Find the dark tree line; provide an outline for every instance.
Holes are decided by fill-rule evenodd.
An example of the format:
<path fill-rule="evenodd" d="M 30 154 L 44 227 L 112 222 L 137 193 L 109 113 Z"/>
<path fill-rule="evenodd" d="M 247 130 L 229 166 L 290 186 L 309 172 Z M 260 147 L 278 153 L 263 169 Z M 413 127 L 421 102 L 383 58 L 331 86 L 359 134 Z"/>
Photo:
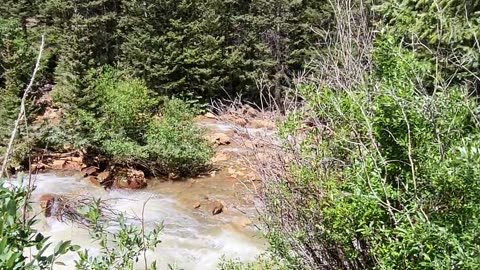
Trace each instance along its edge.
<path fill-rule="evenodd" d="M 88 86 L 88 72 L 107 64 L 127 71 L 146 81 L 147 85 L 161 95 L 177 95 L 206 99 L 214 97 L 242 94 L 256 99 L 259 95 L 255 80 L 260 76 L 267 80 L 272 95 L 280 99 L 283 87 L 288 86 L 288 78 L 305 68 L 305 64 L 319 44 L 320 36 L 314 33 L 314 29 L 327 29 L 331 21 L 328 1 L 322 0 L 295 1 L 289 0 L 257 0 L 253 1 L 239 0 L 183 0 L 179 1 L 167 0 L 76 0 L 26 0 L 24 1 L 5 1 L 0 8 L 2 31 L 9 31 L 9 35 L 2 35 L 2 41 L 22 41 L 27 49 L 39 34 L 46 33 L 51 67 L 44 75 L 57 87 L 59 100 L 70 105 L 78 105 Z M 9 68 L 2 65 L 0 88 L 6 88 Z M 12 61 L 11 57 L 3 52 L 0 61 Z M 25 83 L 22 76 L 14 72 L 19 84 Z M 31 59 L 26 57 L 20 61 L 30 63 Z M 1 50 L 9 50 L 3 42 Z"/>

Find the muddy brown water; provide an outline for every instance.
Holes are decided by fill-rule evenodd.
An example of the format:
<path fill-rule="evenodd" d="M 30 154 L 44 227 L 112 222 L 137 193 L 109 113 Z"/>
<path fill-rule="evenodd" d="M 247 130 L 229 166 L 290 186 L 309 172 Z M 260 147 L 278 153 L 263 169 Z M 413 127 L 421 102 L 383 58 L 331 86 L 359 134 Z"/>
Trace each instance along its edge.
<path fill-rule="evenodd" d="M 64 175 L 49 173 L 37 175 L 32 199 L 36 203 L 42 194 L 71 195 L 82 195 L 105 199 L 113 209 L 124 212 L 128 215 L 141 217 L 143 205 L 147 201 L 144 214 L 144 221 L 148 229 L 159 223 L 164 223 L 161 242 L 156 249 L 147 253 L 147 262 L 157 261 L 158 269 L 168 269 L 169 264 L 176 265 L 181 269 L 204 270 L 215 269 L 222 257 L 244 261 L 252 261 L 265 250 L 266 244 L 259 229 L 255 226 L 258 215 L 256 209 L 256 201 L 250 186 L 231 177 L 225 168 L 218 171 L 216 175 L 177 181 L 167 181 L 156 179 L 149 179 L 147 188 L 140 190 L 107 190 L 93 185 L 79 175 Z M 73 224 L 66 224 L 53 217 L 45 218 L 39 214 L 40 220 L 36 226 L 39 231 L 51 237 L 51 241 L 72 240 L 73 243 L 89 250 L 91 254 L 99 254 L 98 245 L 90 237 L 88 231 Z M 67 254 L 59 259 L 67 266 L 55 266 L 54 269 L 74 269 L 74 262 L 77 258 L 77 254 Z M 211 209 L 213 202 L 221 202 L 224 206 L 223 213 L 212 216 Z M 228 133 L 229 127 L 225 124 L 208 122 L 209 128 Z M 137 269 L 143 269 L 143 262 L 141 257 Z M 233 151 L 237 151 L 235 146 L 229 146 Z M 34 209 L 39 211 L 38 202 Z"/>

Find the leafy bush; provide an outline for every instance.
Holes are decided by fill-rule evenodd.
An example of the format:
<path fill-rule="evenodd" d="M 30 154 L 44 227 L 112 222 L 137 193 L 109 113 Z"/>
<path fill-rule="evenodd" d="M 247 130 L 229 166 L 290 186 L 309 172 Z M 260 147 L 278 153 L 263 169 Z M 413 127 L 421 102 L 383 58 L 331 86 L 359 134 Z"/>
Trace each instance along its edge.
<path fill-rule="evenodd" d="M 194 124 L 193 119 L 197 111 L 192 105 L 178 99 L 156 98 L 153 94 L 141 81 L 127 77 L 112 69 L 106 68 L 100 75 L 96 74 L 91 75 L 94 79 L 91 87 L 87 89 L 85 95 L 89 99 L 84 101 L 84 105 L 74 111 L 72 115 L 67 120 L 67 128 L 56 135 L 49 134 L 45 139 L 53 139 L 52 143 L 57 143 L 63 139 L 68 139 L 71 145 L 87 149 L 104 156 L 116 164 L 146 168 L 155 173 L 167 174 L 171 172 L 183 175 L 196 174 L 206 169 L 213 154 L 212 148 L 203 137 L 203 132 Z"/>
<path fill-rule="evenodd" d="M 238 259 L 234 260 L 228 260 L 223 257 L 217 267 L 218 270 L 287 270 L 292 268 L 285 266 L 278 258 L 273 258 L 269 256 L 271 254 L 264 253 L 258 257 L 256 261 L 252 262 L 242 262 Z"/>
<path fill-rule="evenodd" d="M 374 57 L 377 69 L 369 78 L 369 84 L 341 91 L 310 85 L 301 85 L 300 90 L 306 102 L 308 114 L 299 116 L 312 118 L 315 127 L 304 129 L 298 115 L 292 115 L 282 131 L 286 139 L 292 135 L 303 140 L 298 144 L 287 144 L 288 155 L 293 156 L 285 173 L 278 179 L 270 179 L 266 187 L 267 207 L 271 215 L 266 220 L 269 226 L 269 239 L 275 252 L 288 260 L 298 268 L 327 269 L 478 269 L 480 265 L 480 234 L 478 230 L 480 223 L 480 181 L 480 132 L 476 115 L 479 103 L 458 87 L 439 90 L 430 95 L 421 84 L 430 75 L 431 64 L 418 59 L 415 54 L 397 46 L 391 37 L 380 37 L 377 41 Z M 301 126 L 302 134 L 295 132 Z"/>
<path fill-rule="evenodd" d="M 51 267 L 59 256 L 67 252 L 76 250 L 79 248 L 71 245 L 69 241 L 65 242 L 60 242 L 54 249 L 53 253 L 47 254 L 46 250 L 49 246 L 48 237 L 46 237 L 31 227 L 35 222 L 35 218 L 29 218 L 28 213 L 31 209 L 28 200 L 30 192 L 22 186 L 21 182 L 23 176 L 19 176 L 19 186 L 12 185 L 0 179 L 0 208 L 1 212 L 0 217 L 0 269 L 46 269 Z M 31 257 L 25 255 L 24 252 L 28 249 L 32 249 L 36 254 Z"/>
<path fill-rule="evenodd" d="M 36 221 L 35 216 L 28 217 L 31 209 L 29 202 L 31 191 L 22 185 L 23 176 L 19 176 L 19 185 L 13 185 L 4 181 L 0 181 L 0 263 L 0 269 L 53 269 L 55 264 L 63 264 L 57 260 L 61 255 L 79 250 L 79 246 L 71 244 L 71 241 L 60 241 L 50 253 L 46 250 L 52 244 L 48 238 L 32 228 Z M 91 256 L 87 250 L 78 251 L 79 258 L 76 262 L 76 269 L 106 269 L 134 270 L 134 264 L 144 252 L 157 246 L 160 242 L 161 224 L 146 232 L 140 226 L 127 223 L 124 216 L 120 216 L 117 223 L 106 222 L 102 217 L 99 201 L 85 208 L 84 214 L 87 219 L 93 222 L 90 232 L 93 239 L 100 243 L 100 256 Z M 154 260 L 147 269 L 156 269 L 156 264 Z M 30 255 L 26 256 L 27 249 Z M 116 226 L 115 230 L 110 229 Z"/>
<path fill-rule="evenodd" d="M 153 250 L 161 242 L 160 235 L 163 228 L 161 223 L 151 230 L 145 232 L 144 227 L 129 224 L 125 216 L 121 215 L 118 218 L 118 223 L 105 222 L 102 216 L 100 200 L 85 209 L 84 214 L 93 223 L 90 232 L 91 237 L 99 243 L 101 249 L 99 256 L 90 256 L 88 250 L 78 251 L 79 258 L 76 262 L 76 269 L 84 269 L 107 270 L 112 269 L 131 270 L 135 269 L 135 265 L 141 255 L 148 250 Z M 145 269 L 156 269 L 156 262 L 152 261 L 149 267 L 145 261 Z"/>
<path fill-rule="evenodd" d="M 213 149 L 209 143 L 201 136 L 202 130 L 194 124 L 193 119 L 195 112 L 191 106 L 184 102 L 178 99 L 168 99 L 161 111 L 161 119 L 153 120 L 147 133 L 147 144 L 145 147 L 156 168 L 162 173 L 174 172 L 183 175 L 188 175 L 197 172 L 206 170 L 213 155 Z"/>

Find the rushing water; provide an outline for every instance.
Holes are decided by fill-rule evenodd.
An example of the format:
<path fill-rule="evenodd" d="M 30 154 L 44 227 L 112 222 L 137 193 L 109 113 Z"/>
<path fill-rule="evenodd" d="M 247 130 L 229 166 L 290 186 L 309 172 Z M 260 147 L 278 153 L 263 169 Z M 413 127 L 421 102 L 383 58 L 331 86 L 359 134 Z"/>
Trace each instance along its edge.
<path fill-rule="evenodd" d="M 125 212 L 127 215 L 141 217 L 144 203 L 148 201 L 145 208 L 144 217 L 145 224 L 150 227 L 163 222 L 162 241 L 154 251 L 146 253 L 148 262 L 155 260 L 158 264 L 158 269 L 168 269 L 168 264 L 176 264 L 180 269 L 191 270 L 204 270 L 215 269 L 221 257 L 246 261 L 254 260 L 265 248 L 265 242 L 261 235 L 250 222 L 255 223 L 256 212 L 253 188 L 231 177 L 225 168 L 213 176 L 172 182 L 155 180 L 149 180 L 147 188 L 142 190 L 105 190 L 92 184 L 83 177 L 71 175 L 43 174 L 35 176 L 35 189 L 32 195 L 34 210 L 41 211 L 38 201 L 43 194 L 60 195 L 78 195 L 105 199 L 114 210 Z M 89 249 L 89 254 L 98 254 L 99 250 L 97 245 L 91 238 L 87 230 L 73 224 L 62 223 L 54 217 L 46 218 L 39 214 L 40 222 L 36 225 L 38 230 L 49 236 L 52 241 L 70 240 L 83 248 Z M 233 133 L 234 127 L 224 122 L 206 119 L 198 124 L 211 132 Z M 66 266 L 55 266 L 54 269 L 72 269 L 78 255 L 72 253 L 59 258 Z M 208 204 L 213 201 L 221 201 L 225 206 L 223 213 L 213 216 Z M 224 152 L 240 152 L 245 150 L 234 144 L 221 147 Z M 260 129 L 246 129 L 242 132 L 270 135 L 268 131 Z M 225 166 L 233 166 L 241 170 L 235 159 L 226 161 Z M 140 258 L 139 269 L 143 269 L 143 263 Z M 200 208 L 195 207 L 200 203 Z"/>
<path fill-rule="evenodd" d="M 69 195 L 86 195 L 108 200 L 115 210 L 123 211 L 128 214 L 141 217 L 143 205 L 148 199 L 144 215 L 144 220 L 148 227 L 163 222 L 162 241 L 154 252 L 148 252 L 148 261 L 156 260 L 159 264 L 159 269 L 167 269 L 167 264 L 175 264 L 183 269 L 203 270 L 214 269 L 223 255 L 228 258 L 237 258 L 244 261 L 253 260 L 264 248 L 264 242 L 259 233 L 251 226 L 246 226 L 237 221 L 246 220 L 246 215 L 253 216 L 255 212 L 253 205 L 247 203 L 244 197 L 238 191 L 238 184 L 222 175 L 186 181 L 174 182 L 161 182 L 157 180 L 151 180 L 148 188 L 141 190 L 107 190 L 93 185 L 83 178 L 74 176 L 61 176 L 53 174 L 41 174 L 36 177 L 35 183 L 36 187 L 32 197 L 35 203 L 42 194 Z M 53 241 L 68 240 L 90 250 L 94 255 L 99 249 L 89 236 L 88 231 L 77 226 L 60 222 L 55 217 L 45 218 L 41 215 L 41 220 L 37 226 L 40 231 L 49 236 Z M 214 199 L 222 200 L 227 207 L 223 214 L 213 216 L 202 202 Z M 66 269 L 71 269 L 77 254 L 62 256 L 61 261 L 67 264 Z M 192 206 L 201 201 L 202 205 L 198 210 Z"/>

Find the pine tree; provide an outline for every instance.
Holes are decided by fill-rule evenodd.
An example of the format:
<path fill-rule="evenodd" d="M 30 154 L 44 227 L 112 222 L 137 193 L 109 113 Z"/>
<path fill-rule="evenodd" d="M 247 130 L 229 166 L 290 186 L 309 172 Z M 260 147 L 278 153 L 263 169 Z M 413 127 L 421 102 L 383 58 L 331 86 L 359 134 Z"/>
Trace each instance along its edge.
<path fill-rule="evenodd" d="M 58 40 L 58 61 L 55 73 L 56 86 L 55 90 L 56 96 L 66 109 L 71 109 L 87 106 L 91 98 L 88 92 L 89 85 L 88 76 L 90 70 L 113 64 L 117 55 L 118 46 L 116 37 L 117 11 L 117 0 L 102 0 L 96 1 L 82 0 L 78 1 L 56 0 L 49 0 L 44 6 L 42 11 Z"/>

